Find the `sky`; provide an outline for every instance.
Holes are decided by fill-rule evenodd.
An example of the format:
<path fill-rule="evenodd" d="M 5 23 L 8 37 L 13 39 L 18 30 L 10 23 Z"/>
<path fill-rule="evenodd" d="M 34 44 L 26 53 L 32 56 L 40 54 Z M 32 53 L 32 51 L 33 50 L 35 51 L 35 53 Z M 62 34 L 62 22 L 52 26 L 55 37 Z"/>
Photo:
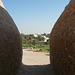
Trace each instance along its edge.
<path fill-rule="evenodd" d="M 2 0 L 3 3 L 5 7 L 13 19 L 20 32 L 21 33 L 25 33 L 23 34 L 28 33 L 50 33 L 54 25 L 61 14 L 65 8 L 65 7 L 69 2 L 71 0 Z"/>

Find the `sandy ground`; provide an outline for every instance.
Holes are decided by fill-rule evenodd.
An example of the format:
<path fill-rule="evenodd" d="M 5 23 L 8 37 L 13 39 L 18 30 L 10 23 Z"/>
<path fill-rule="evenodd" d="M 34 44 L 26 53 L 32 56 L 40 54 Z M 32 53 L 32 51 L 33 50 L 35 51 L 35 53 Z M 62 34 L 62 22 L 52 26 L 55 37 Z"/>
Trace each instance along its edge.
<path fill-rule="evenodd" d="M 21 66 L 17 75 L 54 75 L 54 73 L 52 69 L 52 66 L 50 64 L 49 57 L 49 53 L 43 52 L 38 52 L 30 50 L 27 50 L 23 49 L 23 56 L 22 61 L 23 65 L 22 63 Z"/>
<path fill-rule="evenodd" d="M 50 64 L 50 59 L 49 61 L 50 57 L 49 59 L 49 53 L 45 52 L 39 52 L 31 50 L 27 50 L 23 49 L 23 56 L 22 60 L 23 64 L 28 65 L 43 65 Z"/>

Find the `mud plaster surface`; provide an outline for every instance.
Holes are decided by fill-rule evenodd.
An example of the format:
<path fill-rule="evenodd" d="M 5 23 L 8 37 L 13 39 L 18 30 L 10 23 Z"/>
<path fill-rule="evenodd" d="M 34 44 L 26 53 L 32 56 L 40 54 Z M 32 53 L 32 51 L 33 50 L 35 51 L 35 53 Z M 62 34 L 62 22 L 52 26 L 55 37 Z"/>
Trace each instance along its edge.
<path fill-rule="evenodd" d="M 57 75 L 75 75 L 75 0 L 71 0 L 69 4 L 68 3 L 68 7 L 67 5 L 64 11 L 57 21 L 51 33 L 50 38 L 50 51 L 51 59 L 51 63 L 53 67 L 53 68 L 55 71 Z"/>
<path fill-rule="evenodd" d="M 21 63 L 22 57 L 22 46 L 21 41 L 20 34 L 14 22 L 11 17 L 6 10 L 2 7 L 1 6 L 0 4 L 0 75 L 15 75 L 17 72 Z"/>

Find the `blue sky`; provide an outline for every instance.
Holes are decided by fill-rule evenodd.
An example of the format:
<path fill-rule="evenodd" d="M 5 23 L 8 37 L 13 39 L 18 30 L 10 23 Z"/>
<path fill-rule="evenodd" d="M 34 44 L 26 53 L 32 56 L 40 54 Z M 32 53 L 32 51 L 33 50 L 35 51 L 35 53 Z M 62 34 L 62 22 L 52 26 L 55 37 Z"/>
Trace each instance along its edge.
<path fill-rule="evenodd" d="M 21 34 L 22 33 L 49 33 L 51 32 L 52 28 L 63 11 L 65 7 L 69 2 L 71 0 L 2 0 L 5 7 L 9 13 L 12 17 L 18 28 Z"/>

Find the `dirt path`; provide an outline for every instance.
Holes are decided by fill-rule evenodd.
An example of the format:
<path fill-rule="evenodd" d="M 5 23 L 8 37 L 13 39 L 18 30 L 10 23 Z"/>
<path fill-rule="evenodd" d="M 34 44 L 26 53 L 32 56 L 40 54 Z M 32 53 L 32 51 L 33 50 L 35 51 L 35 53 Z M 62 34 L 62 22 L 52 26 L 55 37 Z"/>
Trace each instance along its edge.
<path fill-rule="evenodd" d="M 35 52 L 37 51 L 23 49 L 23 56 L 22 60 L 23 64 L 28 65 L 43 65 L 50 64 L 50 59 L 49 61 L 50 57 L 49 59 L 49 53 L 43 52 Z"/>

